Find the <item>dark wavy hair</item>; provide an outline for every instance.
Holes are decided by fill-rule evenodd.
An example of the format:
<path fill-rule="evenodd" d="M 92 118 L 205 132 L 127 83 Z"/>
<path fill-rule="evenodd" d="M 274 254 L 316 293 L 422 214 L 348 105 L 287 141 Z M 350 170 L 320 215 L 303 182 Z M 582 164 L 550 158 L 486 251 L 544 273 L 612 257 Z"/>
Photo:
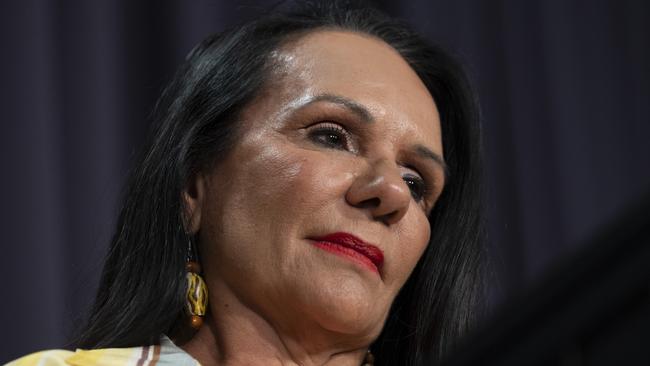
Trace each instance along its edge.
<path fill-rule="evenodd" d="M 132 172 L 115 232 L 106 259 L 96 299 L 76 345 L 81 348 L 126 347 L 157 343 L 160 335 L 173 330 L 184 307 L 186 250 L 188 239 L 184 229 L 183 189 L 194 174 L 219 162 L 236 142 L 238 115 L 265 85 L 273 65 L 271 54 L 290 40 L 313 31 L 332 29 L 363 33 L 382 40 L 399 52 L 425 84 L 435 101 L 440 113 L 444 154 L 448 167 L 447 184 L 429 218 L 432 234 L 427 248 L 410 277 L 395 299 L 382 332 L 372 346 L 378 365 L 412 365 L 427 364 L 446 355 L 475 322 L 483 292 L 482 280 L 483 256 L 481 208 L 480 131 L 475 100 L 467 79 L 458 62 L 446 52 L 426 41 L 407 25 L 368 6 L 339 1 L 301 3 L 291 9 L 277 9 L 259 18 L 222 33 L 210 36 L 193 49 L 157 103 L 154 115 L 154 129 L 140 162 Z"/>

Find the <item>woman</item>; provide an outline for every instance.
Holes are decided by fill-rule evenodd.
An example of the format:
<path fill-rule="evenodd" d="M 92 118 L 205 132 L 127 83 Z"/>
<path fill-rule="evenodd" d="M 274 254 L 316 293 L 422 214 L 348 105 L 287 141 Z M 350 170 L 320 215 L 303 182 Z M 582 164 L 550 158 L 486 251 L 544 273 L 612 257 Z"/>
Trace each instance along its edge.
<path fill-rule="evenodd" d="M 371 9 L 340 5 L 311 4 L 294 11 L 269 15 L 208 39 L 194 49 L 157 104 L 156 130 L 131 180 L 88 324 L 79 338 L 78 347 L 92 351 L 48 351 L 16 361 L 15 365 L 52 364 L 117 365 L 135 363 L 223 365 L 362 365 L 416 365 L 445 356 L 473 323 L 480 292 L 481 234 L 479 188 L 479 130 L 470 88 L 458 64 L 439 48 L 431 46 L 406 26 Z M 199 300 L 207 291 L 207 305 Z"/>

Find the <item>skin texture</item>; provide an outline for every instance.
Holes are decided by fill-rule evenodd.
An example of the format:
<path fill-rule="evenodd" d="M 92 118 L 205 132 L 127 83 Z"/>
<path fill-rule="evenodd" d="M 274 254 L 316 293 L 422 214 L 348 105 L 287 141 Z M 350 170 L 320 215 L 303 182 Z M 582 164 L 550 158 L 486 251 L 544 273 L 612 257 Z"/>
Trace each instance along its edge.
<path fill-rule="evenodd" d="M 212 170 L 197 175 L 185 192 L 192 233 L 197 233 L 205 279 L 209 289 L 209 313 L 203 326 L 183 348 L 205 365 L 360 365 L 367 348 L 380 333 L 392 302 L 425 249 L 431 233 L 427 216 L 444 186 L 444 165 L 419 153 L 416 146 L 424 147 L 443 158 L 439 116 L 434 100 L 415 73 L 395 50 L 380 40 L 351 32 L 324 30 L 308 34 L 287 44 L 273 55 L 277 66 L 266 87 L 241 115 L 239 140 L 224 161 Z M 378 274 L 350 260 L 315 247 L 308 238 L 336 232 L 349 232 L 382 250 L 385 262 Z M 428 186 L 423 199 L 413 198 L 408 177 L 422 177 Z"/>

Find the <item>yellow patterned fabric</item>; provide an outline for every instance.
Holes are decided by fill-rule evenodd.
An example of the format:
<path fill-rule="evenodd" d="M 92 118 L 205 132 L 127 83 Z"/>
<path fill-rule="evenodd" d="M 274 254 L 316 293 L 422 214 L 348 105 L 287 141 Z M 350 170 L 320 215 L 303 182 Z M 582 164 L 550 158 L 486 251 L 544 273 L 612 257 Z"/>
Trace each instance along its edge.
<path fill-rule="evenodd" d="M 160 345 L 128 348 L 114 348 L 70 351 L 66 350 L 47 350 L 28 355 L 4 365 L 7 366 L 173 366 L 201 366 L 196 360 L 172 343 L 167 337 L 163 336 Z"/>

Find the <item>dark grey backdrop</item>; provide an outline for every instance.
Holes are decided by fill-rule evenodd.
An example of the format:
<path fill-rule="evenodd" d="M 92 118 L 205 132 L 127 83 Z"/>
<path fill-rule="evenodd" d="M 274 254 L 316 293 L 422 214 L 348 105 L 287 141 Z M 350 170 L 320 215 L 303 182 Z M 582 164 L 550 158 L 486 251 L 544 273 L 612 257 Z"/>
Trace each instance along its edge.
<path fill-rule="evenodd" d="M 91 298 L 119 203 L 118 194 L 148 126 L 148 114 L 162 87 L 191 47 L 206 35 L 256 14 L 263 1 L 140 1 L 120 0 L 74 1 L 19 0 L 0 3 L 1 66 L 0 154 L 2 173 L 0 312 L 0 362 L 37 349 L 63 346 Z M 632 202 L 650 189 L 650 24 L 650 1 L 580 1 L 458 0 L 383 2 L 379 5 L 391 14 L 408 19 L 429 38 L 446 46 L 461 55 L 479 91 L 482 108 L 489 190 L 490 247 L 501 285 L 492 285 L 492 297 L 497 303 L 531 284 Z"/>

